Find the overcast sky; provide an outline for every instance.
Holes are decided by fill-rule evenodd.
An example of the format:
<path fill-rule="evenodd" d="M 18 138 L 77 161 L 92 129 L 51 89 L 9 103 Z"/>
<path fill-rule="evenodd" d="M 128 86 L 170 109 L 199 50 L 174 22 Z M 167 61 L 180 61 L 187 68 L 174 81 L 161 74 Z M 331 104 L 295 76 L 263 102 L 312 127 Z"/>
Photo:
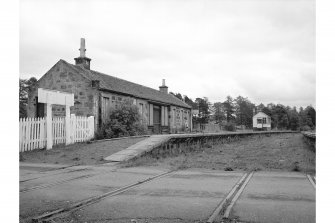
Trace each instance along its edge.
<path fill-rule="evenodd" d="M 315 105 L 315 2 L 311 0 L 261 0 L 181 1 L 139 0 L 135 1 L 69 0 L 20 0 L 20 78 L 27 78 L 34 76 L 40 79 L 60 58 L 74 64 L 73 58 L 79 56 L 80 37 L 86 39 L 87 56 L 91 58 L 91 69 L 157 89 L 161 82 L 164 77 L 170 92 L 179 92 L 192 98 L 201 97 L 208 97 L 211 102 L 224 101 L 227 95 L 248 97 L 254 103 L 279 103 L 291 106 L 299 106 Z"/>

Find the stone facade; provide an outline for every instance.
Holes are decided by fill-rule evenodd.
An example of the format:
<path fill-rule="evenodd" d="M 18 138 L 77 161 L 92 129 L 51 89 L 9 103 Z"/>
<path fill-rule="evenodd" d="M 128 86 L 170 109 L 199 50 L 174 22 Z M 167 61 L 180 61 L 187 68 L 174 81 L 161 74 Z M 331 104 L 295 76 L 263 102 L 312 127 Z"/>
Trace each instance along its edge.
<path fill-rule="evenodd" d="M 153 101 L 122 93 L 100 88 L 100 81 L 87 78 L 84 74 L 78 73 L 75 67 L 60 59 L 37 83 L 36 88 L 29 93 L 28 104 L 28 117 L 45 116 L 46 108 L 43 109 L 44 104 L 37 104 L 37 88 L 41 88 L 72 93 L 74 94 L 74 106 L 70 108 L 70 113 L 79 116 L 94 116 L 95 120 L 96 130 L 104 122 L 108 119 L 108 115 L 111 109 L 115 108 L 122 102 L 126 100 L 131 100 L 139 109 L 141 116 L 141 122 L 153 133 L 171 133 L 186 132 L 191 130 L 191 109 L 181 107 L 158 101 Z M 65 106 L 53 105 L 52 108 L 53 116 L 65 116 Z"/>
<path fill-rule="evenodd" d="M 98 90 L 92 87 L 91 81 L 86 79 L 82 76 L 73 71 L 63 63 L 60 61 L 47 72 L 37 83 L 36 87 L 33 91 L 29 93 L 28 102 L 28 117 L 37 117 L 37 99 L 37 88 L 41 88 L 60 91 L 65 92 L 74 93 L 74 106 L 70 108 L 70 113 L 79 116 L 97 116 L 98 112 Z M 53 116 L 65 116 L 65 106 L 57 105 L 52 105 Z M 40 109 L 44 111 L 44 115 L 39 116 L 46 116 L 46 109 Z"/>

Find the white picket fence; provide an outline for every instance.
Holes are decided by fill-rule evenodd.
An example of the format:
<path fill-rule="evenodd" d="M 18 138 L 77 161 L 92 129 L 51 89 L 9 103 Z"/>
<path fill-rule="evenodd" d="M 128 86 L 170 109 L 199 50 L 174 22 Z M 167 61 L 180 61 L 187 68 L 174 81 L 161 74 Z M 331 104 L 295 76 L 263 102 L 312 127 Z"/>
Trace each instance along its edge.
<path fill-rule="evenodd" d="M 37 149 L 46 147 L 46 123 L 45 118 L 22 118 L 24 119 L 20 119 L 19 132 L 19 146 L 20 152 Z"/>
<path fill-rule="evenodd" d="M 71 131 L 72 133 L 70 137 L 71 143 L 82 142 L 92 139 L 94 136 L 94 116 L 86 117 L 80 116 L 76 116 L 72 115 L 70 121 Z"/>
<path fill-rule="evenodd" d="M 46 147 L 47 136 L 46 127 L 46 118 L 24 118 L 19 120 L 19 151 L 21 152 L 28 151 L 36 149 L 41 149 Z M 87 141 L 94 137 L 94 117 L 84 117 L 71 115 L 70 122 L 70 143 L 73 143 Z M 53 145 L 65 143 L 66 138 L 65 121 L 65 117 L 53 117 L 52 122 L 52 131 Z"/>
<path fill-rule="evenodd" d="M 65 139 L 66 135 L 65 130 L 65 117 L 53 117 L 52 122 L 52 133 L 53 145 L 55 145 L 65 143 Z"/>

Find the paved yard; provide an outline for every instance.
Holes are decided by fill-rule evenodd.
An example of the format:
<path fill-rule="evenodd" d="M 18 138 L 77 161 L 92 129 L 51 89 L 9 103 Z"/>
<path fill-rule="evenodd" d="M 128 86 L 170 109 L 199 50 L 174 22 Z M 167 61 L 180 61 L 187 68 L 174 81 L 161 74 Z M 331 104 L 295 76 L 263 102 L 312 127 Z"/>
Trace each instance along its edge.
<path fill-rule="evenodd" d="M 168 223 L 177 222 L 205 222 L 224 198 L 246 172 L 240 171 L 227 172 L 220 170 L 192 169 L 174 171 L 157 178 L 152 178 L 169 170 L 156 167 L 143 167 L 121 168 L 111 165 L 101 165 L 97 166 L 79 166 L 65 168 L 58 166 L 45 168 L 41 167 L 21 166 L 20 171 L 20 222 L 31 222 L 32 217 L 61 208 L 68 207 L 77 202 L 95 196 L 100 195 L 140 182 L 122 192 L 105 197 L 94 202 L 54 218 L 52 222 L 164 222 Z M 296 172 L 266 172 L 261 171 L 255 173 L 245 188 L 234 206 L 230 215 L 230 219 L 238 219 L 244 222 L 315 222 L 315 189 L 304 174 Z"/>

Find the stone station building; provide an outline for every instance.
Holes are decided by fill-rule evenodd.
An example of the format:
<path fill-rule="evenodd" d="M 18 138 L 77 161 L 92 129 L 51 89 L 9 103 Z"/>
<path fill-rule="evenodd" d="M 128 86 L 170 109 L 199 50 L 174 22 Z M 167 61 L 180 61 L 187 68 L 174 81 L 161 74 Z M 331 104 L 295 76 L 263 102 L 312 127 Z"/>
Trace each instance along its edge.
<path fill-rule="evenodd" d="M 50 70 L 39 79 L 34 90 L 29 93 L 28 104 L 28 117 L 44 117 L 46 113 L 45 104 L 38 103 L 38 99 L 37 88 L 41 88 L 65 92 L 73 93 L 75 102 L 73 107 L 71 107 L 71 113 L 80 116 L 94 116 L 96 129 L 104 122 L 108 119 L 108 115 L 110 110 L 117 107 L 122 101 L 129 100 L 138 107 L 141 117 L 141 122 L 146 125 L 151 132 L 156 134 L 161 133 L 169 133 L 186 132 L 191 131 L 192 122 L 191 113 L 191 107 L 183 101 L 168 93 L 168 88 L 165 84 L 164 79 L 161 87 L 157 90 L 92 70 L 90 68 L 91 59 L 86 57 L 85 40 L 81 39 L 80 57 L 75 58 L 75 65 L 69 63 L 63 60 L 59 60 Z M 52 110 L 54 116 L 65 116 L 65 106 L 53 105 Z"/>

